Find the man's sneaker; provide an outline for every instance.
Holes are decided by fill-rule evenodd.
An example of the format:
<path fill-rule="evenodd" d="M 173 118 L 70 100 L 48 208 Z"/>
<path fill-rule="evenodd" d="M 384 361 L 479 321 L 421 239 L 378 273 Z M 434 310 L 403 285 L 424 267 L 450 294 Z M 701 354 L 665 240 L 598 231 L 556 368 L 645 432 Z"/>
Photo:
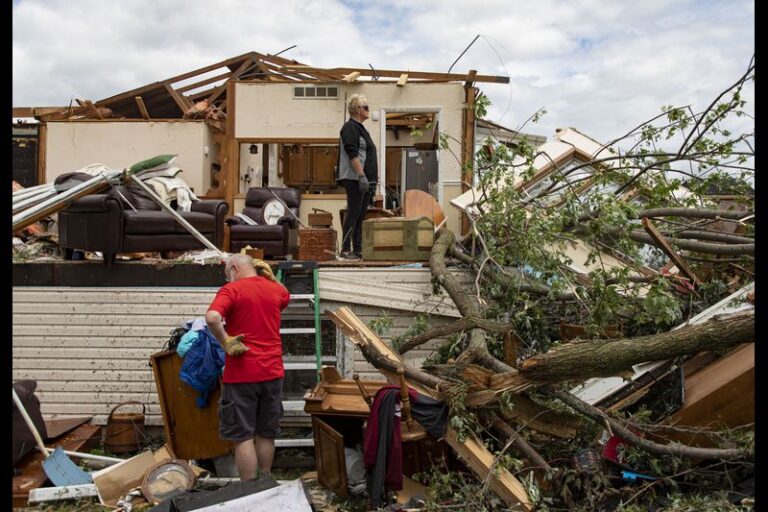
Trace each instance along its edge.
<path fill-rule="evenodd" d="M 350 251 L 344 251 L 339 254 L 339 258 L 342 259 L 360 259 L 360 257 L 354 253 Z"/>
<path fill-rule="evenodd" d="M 362 252 L 353 252 L 353 253 L 357 259 L 362 259 Z"/>

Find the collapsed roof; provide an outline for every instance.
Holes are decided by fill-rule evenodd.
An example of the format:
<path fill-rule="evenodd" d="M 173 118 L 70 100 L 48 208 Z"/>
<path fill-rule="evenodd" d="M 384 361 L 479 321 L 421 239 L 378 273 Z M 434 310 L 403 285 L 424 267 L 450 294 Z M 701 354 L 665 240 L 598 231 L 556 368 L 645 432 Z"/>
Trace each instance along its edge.
<path fill-rule="evenodd" d="M 509 77 L 486 75 L 479 75 L 474 71 L 464 74 L 395 70 L 379 70 L 372 68 L 319 68 L 274 55 L 266 55 L 256 52 L 249 52 L 198 69 L 127 91 L 95 102 L 88 100 L 77 100 L 78 105 L 67 107 L 23 108 L 14 109 L 14 115 L 27 115 L 42 120 L 125 118 L 130 119 L 177 119 L 197 113 L 192 109 L 198 102 L 205 102 L 206 108 L 213 108 L 225 113 L 227 84 L 234 81 L 254 81 L 280 83 L 351 83 L 359 80 L 375 81 L 381 83 L 394 83 L 403 87 L 408 81 L 425 82 L 450 82 L 454 81 L 502 83 L 509 83 Z"/>

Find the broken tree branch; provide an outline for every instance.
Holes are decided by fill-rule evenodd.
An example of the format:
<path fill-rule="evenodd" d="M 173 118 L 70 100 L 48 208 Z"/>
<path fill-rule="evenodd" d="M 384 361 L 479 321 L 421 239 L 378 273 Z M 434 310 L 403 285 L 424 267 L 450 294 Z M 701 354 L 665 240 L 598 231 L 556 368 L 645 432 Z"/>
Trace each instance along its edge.
<path fill-rule="evenodd" d="M 448 250 L 455 242 L 455 237 L 452 231 L 445 229 L 441 229 L 433 246 L 430 258 L 430 267 L 432 276 L 446 291 L 464 317 L 481 317 L 482 308 L 475 297 L 463 290 L 455 277 L 446 269 L 445 257 Z M 468 346 L 458 359 L 464 362 L 476 362 L 498 372 L 504 372 L 515 371 L 512 367 L 492 356 L 488 350 L 485 333 L 481 328 L 471 328 Z"/>
<path fill-rule="evenodd" d="M 624 440 L 640 447 L 651 453 L 659 455 L 678 456 L 694 458 L 731 460 L 750 459 L 754 457 L 752 450 L 738 449 L 702 448 L 675 444 L 664 445 L 650 441 L 639 436 L 627 428 L 618 421 L 608 416 L 599 409 L 585 402 L 568 392 L 548 387 L 545 392 L 600 424 L 607 423 L 613 432 Z"/>
<path fill-rule="evenodd" d="M 706 350 L 719 350 L 745 343 L 754 342 L 754 310 L 728 317 L 714 319 L 702 324 L 692 325 L 671 331 L 648 336 L 622 339 L 599 340 L 561 345 L 546 353 L 534 356 L 523 362 L 519 372 L 532 381 L 545 382 L 553 382 L 565 380 L 580 380 L 588 378 L 612 376 L 628 369 L 637 364 L 691 354 Z"/>
<path fill-rule="evenodd" d="M 505 333 L 510 331 L 514 328 L 512 324 L 501 323 L 490 320 L 477 317 L 465 317 L 452 323 L 437 327 L 429 331 L 413 337 L 400 344 L 398 353 L 403 354 L 435 338 L 468 330 L 472 328 L 479 327 L 489 332 L 498 333 Z"/>
<path fill-rule="evenodd" d="M 503 437 L 503 441 L 511 441 L 513 446 L 529 460 L 534 467 L 548 471 L 553 469 L 535 449 L 519 435 L 517 431 L 507 423 L 500 418 L 495 414 L 487 412 L 482 412 L 481 416 L 483 420 L 491 424 L 493 428 L 499 432 Z"/>

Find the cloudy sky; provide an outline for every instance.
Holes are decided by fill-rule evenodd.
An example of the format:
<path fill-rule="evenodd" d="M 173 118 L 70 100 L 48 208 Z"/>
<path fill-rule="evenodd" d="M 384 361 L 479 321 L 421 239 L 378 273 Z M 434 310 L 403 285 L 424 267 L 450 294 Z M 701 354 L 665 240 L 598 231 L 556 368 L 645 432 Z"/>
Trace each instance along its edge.
<path fill-rule="evenodd" d="M 453 72 L 465 73 L 472 68 L 483 74 L 510 76 L 508 85 L 480 84 L 493 103 L 488 119 L 516 129 L 541 106 L 549 112 L 537 125 L 527 125 L 525 131 L 551 137 L 557 127 L 572 126 L 603 142 L 623 133 L 660 112 L 661 105 L 692 105 L 701 109 L 745 71 L 754 52 L 754 5 L 752 0 L 530 0 L 526 1 L 390 0 L 367 2 L 360 0 L 201 1 L 197 0 L 13 0 L 13 106 L 65 106 L 74 98 L 98 100 L 250 51 L 273 54 L 295 45 L 282 56 L 320 67 L 364 67 L 445 72 L 476 36 L 480 36 L 453 67 Z"/>

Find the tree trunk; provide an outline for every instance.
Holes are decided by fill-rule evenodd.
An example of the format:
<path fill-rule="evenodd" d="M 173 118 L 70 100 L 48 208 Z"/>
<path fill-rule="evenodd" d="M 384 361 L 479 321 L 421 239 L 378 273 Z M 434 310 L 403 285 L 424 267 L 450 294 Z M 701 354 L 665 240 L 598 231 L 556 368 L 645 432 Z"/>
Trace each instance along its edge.
<path fill-rule="evenodd" d="M 705 323 L 685 327 L 668 332 L 647 336 L 614 340 L 600 340 L 571 343 L 559 346 L 545 354 L 537 355 L 525 361 L 520 369 L 521 374 L 532 381 L 541 382 L 553 382 L 567 380 L 582 380 L 593 377 L 612 376 L 629 369 L 634 365 L 646 362 L 667 359 L 707 350 L 717 351 L 745 343 L 754 342 L 754 311 L 720 319 L 715 319 Z"/>
<path fill-rule="evenodd" d="M 482 310 L 476 297 L 466 292 L 451 273 L 447 271 L 445 260 L 446 253 L 455 242 L 455 236 L 449 229 L 442 229 L 433 245 L 430 260 L 431 275 L 446 291 L 456 305 L 463 317 L 481 317 Z M 497 372 L 507 372 L 514 371 L 514 368 L 491 356 L 487 347 L 485 332 L 480 328 L 471 328 L 469 336 L 469 345 L 458 359 L 463 362 L 476 362 Z"/>

